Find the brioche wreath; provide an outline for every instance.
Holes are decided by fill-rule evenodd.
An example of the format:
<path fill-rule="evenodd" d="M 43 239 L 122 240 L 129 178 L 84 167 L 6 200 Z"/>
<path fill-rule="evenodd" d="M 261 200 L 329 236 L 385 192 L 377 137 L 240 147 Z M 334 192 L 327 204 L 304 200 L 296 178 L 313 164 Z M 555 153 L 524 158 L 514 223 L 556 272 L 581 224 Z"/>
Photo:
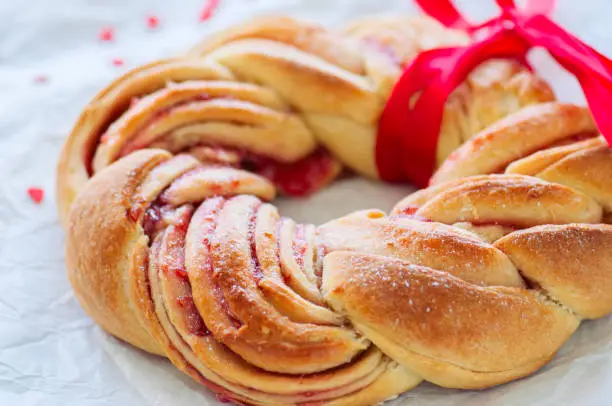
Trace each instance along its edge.
<path fill-rule="evenodd" d="M 425 18 L 371 17 L 338 32 L 283 17 L 269 17 L 227 30 L 196 46 L 188 55 L 145 65 L 119 78 L 90 101 L 67 141 L 58 166 L 59 213 L 67 232 L 66 257 L 69 278 L 81 305 L 105 331 L 146 351 L 168 357 L 175 366 L 225 399 L 240 404 L 369 405 L 395 397 L 425 380 L 448 388 L 485 388 L 529 375 L 548 362 L 584 319 L 600 318 L 612 311 L 612 227 L 608 225 L 612 203 L 612 153 L 599 134 L 587 108 L 555 102 L 547 84 L 510 61 L 492 61 L 476 70 L 447 102 L 438 149 L 439 167 L 429 186 L 400 201 L 389 215 L 379 210 L 359 211 L 322 225 L 300 224 L 282 216 L 270 202 L 278 192 L 295 195 L 313 193 L 347 169 L 376 179 L 374 149 L 377 119 L 402 66 L 423 49 L 468 41 L 466 36 Z"/>

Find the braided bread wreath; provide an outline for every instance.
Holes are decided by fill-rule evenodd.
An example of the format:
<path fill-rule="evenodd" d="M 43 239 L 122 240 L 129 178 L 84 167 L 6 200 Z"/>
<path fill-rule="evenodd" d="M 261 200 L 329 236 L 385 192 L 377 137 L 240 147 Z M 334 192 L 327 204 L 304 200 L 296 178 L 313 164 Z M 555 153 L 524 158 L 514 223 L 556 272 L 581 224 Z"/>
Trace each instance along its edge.
<path fill-rule="evenodd" d="M 80 303 L 104 330 L 144 350 L 170 359 L 178 368 L 225 399 L 244 404 L 371 405 L 392 398 L 425 380 L 449 388 L 485 388 L 525 376 L 545 365 L 584 319 L 598 318 L 612 311 L 612 227 L 607 225 L 612 207 L 612 155 L 585 108 L 551 102 L 520 107 L 553 99 L 547 84 L 509 62 L 493 62 L 475 72 L 447 103 L 438 154 L 441 164 L 429 187 L 401 200 L 389 215 L 377 210 L 360 211 L 317 227 L 283 218 L 269 201 L 279 192 L 298 194 L 316 190 L 337 176 L 342 166 L 375 178 L 374 146 L 377 118 L 401 65 L 422 49 L 466 40 L 462 34 L 445 29 L 428 19 L 365 19 L 339 34 L 286 18 L 268 18 L 226 31 L 196 47 L 188 56 L 145 65 L 116 80 L 87 106 L 64 148 L 58 169 L 59 211 L 67 232 L 66 257 L 69 277 Z"/>

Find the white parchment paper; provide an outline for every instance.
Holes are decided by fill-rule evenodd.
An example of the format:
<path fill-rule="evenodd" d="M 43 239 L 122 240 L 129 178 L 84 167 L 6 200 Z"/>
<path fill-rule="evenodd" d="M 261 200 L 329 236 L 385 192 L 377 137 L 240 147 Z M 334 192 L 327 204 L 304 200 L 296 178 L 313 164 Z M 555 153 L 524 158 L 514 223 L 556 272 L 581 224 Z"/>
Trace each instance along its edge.
<path fill-rule="evenodd" d="M 334 26 L 361 15 L 415 11 L 409 0 L 224 0 L 216 16 L 207 23 L 197 23 L 203 0 L 160 1 L 90 0 L 0 0 L 0 405 L 131 405 L 216 405 L 214 397 L 187 378 L 165 360 L 145 354 L 105 334 L 82 311 L 72 293 L 65 274 L 63 259 L 63 234 L 57 222 L 54 191 L 54 172 L 60 146 L 85 103 L 113 78 L 138 64 L 184 51 L 208 33 L 259 14 L 284 13 Z M 585 324 L 546 368 L 530 378 L 482 392 L 444 390 L 424 383 L 394 404 L 427 405 L 612 405 L 612 317 Z M 279 202 L 283 214 L 318 224 L 356 209 L 378 207 L 388 210 L 394 202 L 411 190 L 410 186 L 392 187 L 358 179 L 345 180 L 307 200 Z M 612 56 L 612 3 L 608 0 L 562 0 L 554 18 L 605 53 Z M 574 82 L 541 53 L 534 58 L 539 69 L 552 81 L 561 99 L 579 101 L 583 98 Z M 491 0 L 467 0 L 459 2 L 474 19 L 490 16 L 495 10 Z M 47 191 L 43 203 L 37 206 L 26 196 L 27 187 L 41 186 Z M 105 44 L 96 38 L 105 25 L 116 29 L 116 40 Z M 161 21 L 156 30 L 146 28 L 146 15 L 153 12 Z M 125 66 L 117 67 L 110 62 L 117 57 L 125 61 Z M 38 75 L 46 76 L 47 83 L 35 83 Z"/>

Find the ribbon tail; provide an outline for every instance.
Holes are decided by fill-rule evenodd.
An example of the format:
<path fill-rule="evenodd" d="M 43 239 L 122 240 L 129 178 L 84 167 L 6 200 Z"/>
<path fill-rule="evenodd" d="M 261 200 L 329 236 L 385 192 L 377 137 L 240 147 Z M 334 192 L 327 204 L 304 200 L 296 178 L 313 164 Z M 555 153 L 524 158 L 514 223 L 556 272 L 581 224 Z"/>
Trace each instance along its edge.
<path fill-rule="evenodd" d="M 517 28 L 533 45 L 545 47 L 557 62 L 577 78 L 582 88 L 591 111 L 599 129 L 610 145 L 612 145 L 612 117 L 609 113 L 609 104 L 612 99 L 612 61 L 607 58 L 544 16 L 539 15 L 533 17 L 517 21 Z"/>
<path fill-rule="evenodd" d="M 415 0 L 419 7 L 429 16 L 434 18 L 444 25 L 449 28 L 461 29 L 465 31 L 470 31 L 472 24 L 461 14 L 450 0 Z"/>
<path fill-rule="evenodd" d="M 587 75 L 581 75 L 577 77 L 580 83 L 597 126 L 601 133 L 608 143 L 608 145 L 612 145 L 612 116 L 609 111 L 609 101 L 612 100 L 612 88 L 607 84 L 601 83 L 597 78 Z"/>
<path fill-rule="evenodd" d="M 517 27 L 523 36 L 527 38 L 534 46 L 540 46 L 545 48 L 570 71 L 574 73 L 587 70 L 607 81 L 612 81 L 612 62 L 604 56 L 544 16 L 540 15 L 517 21 Z"/>

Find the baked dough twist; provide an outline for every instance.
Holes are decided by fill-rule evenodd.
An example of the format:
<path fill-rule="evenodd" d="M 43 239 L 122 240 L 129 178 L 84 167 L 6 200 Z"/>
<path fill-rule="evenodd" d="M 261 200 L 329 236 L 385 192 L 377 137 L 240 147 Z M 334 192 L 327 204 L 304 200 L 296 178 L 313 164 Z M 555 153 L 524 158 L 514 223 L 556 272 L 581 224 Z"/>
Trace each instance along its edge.
<path fill-rule="evenodd" d="M 66 259 L 70 280 L 83 307 L 106 331 L 144 350 L 166 356 L 181 370 L 219 394 L 222 399 L 246 404 L 369 405 L 392 398 L 425 380 L 449 388 L 484 388 L 529 375 L 548 362 L 584 319 L 600 318 L 612 310 L 612 226 L 606 224 L 611 203 L 612 152 L 598 134 L 588 110 L 571 105 L 551 103 L 528 107 L 483 130 L 451 155 L 432 179 L 433 185 L 402 200 L 389 215 L 377 210 L 360 211 L 317 227 L 283 218 L 269 201 L 274 197 L 275 187 L 267 178 L 236 168 L 205 164 L 191 156 L 151 148 L 131 153 L 96 174 L 76 197 L 69 215 Z"/>
<path fill-rule="evenodd" d="M 469 40 L 464 33 L 447 29 L 429 18 L 375 17 L 356 22 L 341 32 L 333 32 L 318 26 L 284 17 L 266 17 L 228 30 L 208 39 L 183 56 L 142 66 L 117 79 L 91 101 L 81 115 L 63 150 L 58 171 L 59 211 L 64 225 L 71 202 L 88 179 L 119 158 L 141 148 L 162 148 L 173 153 L 189 153 L 203 161 L 246 168 L 270 178 L 281 193 L 298 195 L 311 192 L 331 181 L 340 173 L 341 164 L 371 178 L 378 178 L 374 155 L 377 121 L 403 65 L 424 49 L 465 43 Z M 554 99 L 546 82 L 509 61 L 493 61 L 480 67 L 451 96 L 446 106 L 438 151 L 439 162 L 478 130 L 525 105 Z"/>
<path fill-rule="evenodd" d="M 317 227 L 283 218 L 269 202 L 278 193 L 297 194 L 313 191 L 336 178 L 343 166 L 376 179 L 374 148 L 377 120 L 402 66 L 423 49 L 465 43 L 467 38 L 426 18 L 367 18 L 338 33 L 283 17 L 259 19 L 208 39 L 183 56 L 143 66 L 116 80 L 87 106 L 64 147 L 58 171 L 59 210 L 67 231 L 67 271 L 80 303 L 104 330 L 146 351 L 168 357 L 177 367 L 225 399 L 248 404 L 358 405 L 374 404 L 392 398 L 426 380 L 448 388 L 484 388 L 526 376 L 545 364 L 585 319 L 601 317 L 612 311 L 612 236 L 611 153 L 585 108 L 555 103 L 537 104 L 497 121 L 524 106 L 553 99 L 547 84 L 509 61 L 486 63 L 452 94 L 446 106 L 438 148 L 440 166 L 429 187 L 400 201 L 390 215 L 377 210 L 360 211 Z"/>

